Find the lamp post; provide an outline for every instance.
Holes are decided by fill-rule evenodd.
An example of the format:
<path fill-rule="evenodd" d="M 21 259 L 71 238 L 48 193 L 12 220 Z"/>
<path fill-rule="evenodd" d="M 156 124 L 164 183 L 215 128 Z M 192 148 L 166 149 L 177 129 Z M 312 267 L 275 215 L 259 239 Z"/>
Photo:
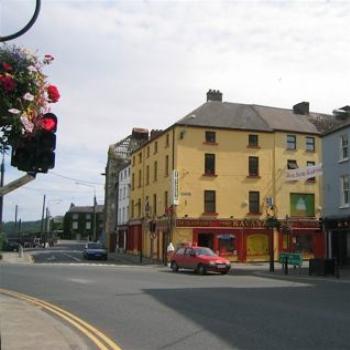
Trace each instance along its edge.
<path fill-rule="evenodd" d="M 96 208 L 97 204 L 96 197 L 96 190 L 95 186 L 87 184 L 86 183 L 76 182 L 76 184 L 81 185 L 88 187 L 93 188 L 93 213 L 92 232 L 92 240 L 96 241 L 97 240 L 96 229 L 97 224 L 96 215 Z"/>

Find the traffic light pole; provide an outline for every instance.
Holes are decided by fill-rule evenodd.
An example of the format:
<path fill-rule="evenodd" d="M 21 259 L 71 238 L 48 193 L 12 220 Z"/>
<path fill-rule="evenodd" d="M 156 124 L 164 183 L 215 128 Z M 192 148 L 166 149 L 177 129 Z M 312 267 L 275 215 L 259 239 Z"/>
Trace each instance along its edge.
<path fill-rule="evenodd" d="M 28 183 L 34 180 L 36 174 L 27 174 L 11 182 L 4 186 L 1 186 L 0 189 L 0 196 L 2 197 L 7 194 Z M 3 181 L 3 175 L 1 175 L 1 180 L 0 181 Z M 2 209 L 1 211 L 1 219 L 2 217 Z"/>
<path fill-rule="evenodd" d="M 5 163 L 4 165 L 4 153 L 3 151 L 2 158 L 2 159 L 0 171 L 0 190 L 2 190 L 4 183 Z M 3 214 L 3 196 L 1 193 L 0 198 L 0 233 L 2 232 Z"/>

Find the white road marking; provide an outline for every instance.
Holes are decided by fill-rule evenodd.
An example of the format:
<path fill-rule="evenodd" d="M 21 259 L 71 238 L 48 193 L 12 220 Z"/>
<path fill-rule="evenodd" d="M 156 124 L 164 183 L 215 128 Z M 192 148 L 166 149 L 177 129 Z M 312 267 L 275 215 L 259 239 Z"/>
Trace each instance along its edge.
<path fill-rule="evenodd" d="M 63 255 L 78 262 L 81 262 L 82 260 L 71 255 L 66 253 L 62 253 Z"/>

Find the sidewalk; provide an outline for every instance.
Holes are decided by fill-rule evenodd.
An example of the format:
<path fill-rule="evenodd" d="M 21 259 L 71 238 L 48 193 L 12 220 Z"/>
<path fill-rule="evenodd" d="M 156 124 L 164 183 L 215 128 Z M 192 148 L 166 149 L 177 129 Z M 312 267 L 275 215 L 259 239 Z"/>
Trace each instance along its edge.
<path fill-rule="evenodd" d="M 91 349 L 79 334 L 54 317 L 29 303 L 7 296 L 0 294 L 0 324 L 1 344 L 0 349 L 13 350 L 34 350 L 39 349 L 62 350 L 86 350 Z"/>
<path fill-rule="evenodd" d="M 19 252 L 1 252 L 2 258 L 2 260 L 0 260 L 0 264 L 1 262 L 12 263 L 20 263 L 29 264 L 33 263 L 33 260 L 31 255 L 27 253 L 24 252 L 22 256 L 20 256 Z"/>

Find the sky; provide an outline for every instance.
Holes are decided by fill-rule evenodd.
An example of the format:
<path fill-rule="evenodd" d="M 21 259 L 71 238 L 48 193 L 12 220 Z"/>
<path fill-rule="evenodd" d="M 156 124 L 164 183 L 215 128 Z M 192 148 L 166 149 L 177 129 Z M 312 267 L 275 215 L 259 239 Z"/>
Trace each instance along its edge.
<path fill-rule="evenodd" d="M 55 58 L 53 64 L 44 69 L 49 81 L 60 89 L 61 101 L 51 106 L 58 119 L 56 166 L 46 174 L 38 174 L 35 180 L 4 197 L 3 221 L 14 221 L 16 204 L 21 221 L 41 219 L 44 198 L 52 216 L 64 215 L 71 203 L 78 205 L 92 205 L 94 193 L 100 205 L 104 202 L 104 176 L 108 147 L 129 135 L 133 127 L 152 129 L 165 129 L 206 101 L 206 92 L 210 89 L 219 89 L 223 94 L 223 101 L 289 108 L 300 101 L 308 101 L 312 112 L 328 113 L 350 103 L 349 89 L 350 67 L 350 1 L 191 1 L 43 0 L 38 20 L 27 33 L 9 43 L 30 49 L 40 56 L 50 52 Z M 12 34 L 24 26 L 34 13 L 35 0 L 0 0 L 0 36 Z M 11 167 L 9 154 L 6 158 L 5 184 L 25 174 Z"/>

